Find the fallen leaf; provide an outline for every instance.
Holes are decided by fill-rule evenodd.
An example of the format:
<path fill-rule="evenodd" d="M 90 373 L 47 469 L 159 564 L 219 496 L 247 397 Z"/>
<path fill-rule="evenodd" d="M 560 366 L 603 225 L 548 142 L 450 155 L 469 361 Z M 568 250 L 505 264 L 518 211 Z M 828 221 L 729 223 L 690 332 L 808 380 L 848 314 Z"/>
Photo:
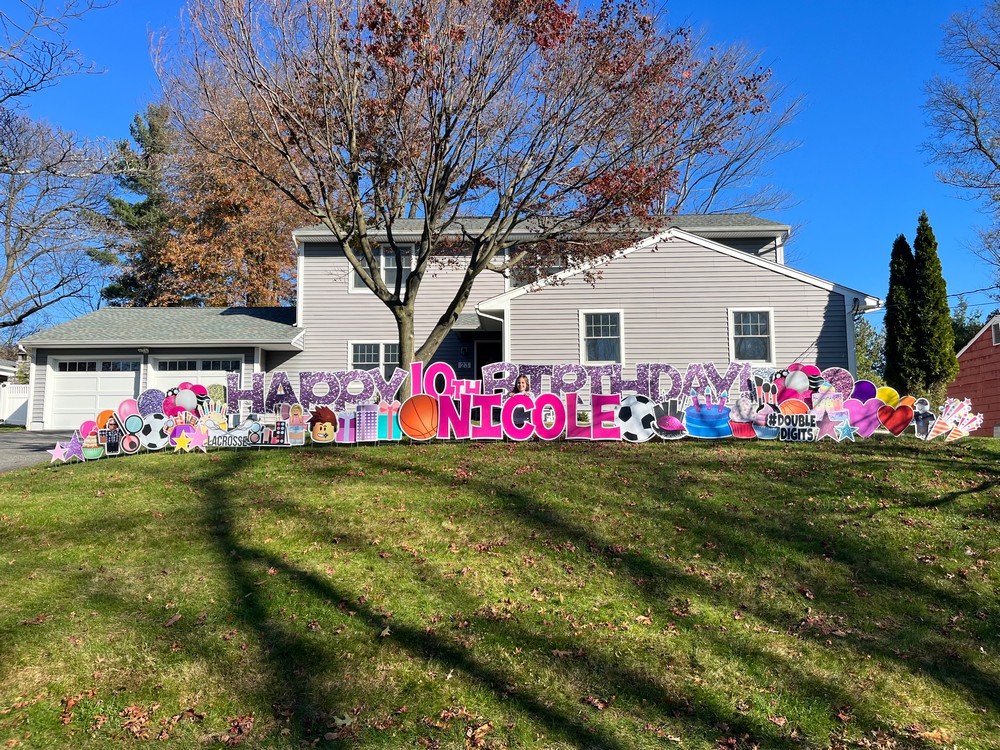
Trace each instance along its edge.
<path fill-rule="evenodd" d="M 589 705 L 590 705 L 600 711 L 605 710 L 610 704 L 613 699 L 605 700 L 592 695 L 587 695 L 581 701 Z"/>
<path fill-rule="evenodd" d="M 954 740 L 943 730 L 939 728 L 931 731 L 920 733 L 920 737 L 929 741 L 935 744 L 939 744 L 944 745 L 949 744 L 953 744 Z"/>
<path fill-rule="evenodd" d="M 386 626 L 380 633 L 380 638 L 383 638 L 387 637 L 391 634 L 391 630 L 389 626 Z"/>
<path fill-rule="evenodd" d="M 494 726 L 488 722 L 480 725 L 471 724 L 465 729 L 466 749 L 480 748 L 485 746 L 486 743 L 485 736 L 494 730 Z"/>
<path fill-rule="evenodd" d="M 767 718 L 771 722 L 780 727 L 784 726 L 787 722 L 787 719 L 785 717 L 777 716 L 771 716 Z"/>
<path fill-rule="evenodd" d="M 810 600 L 814 600 L 815 596 L 813 592 L 809 589 L 805 587 L 799 587 L 798 589 L 799 593 L 803 595 L 806 598 Z"/>
<path fill-rule="evenodd" d="M 227 733 L 220 738 L 223 743 L 228 746 L 235 746 L 242 743 L 253 728 L 254 724 L 254 718 L 253 713 L 238 717 L 230 717 L 228 720 L 230 724 Z"/>
<path fill-rule="evenodd" d="M 183 616 L 179 613 L 172 615 L 165 623 L 164 621 L 163 627 L 167 628 L 171 627 L 177 623 Z"/>

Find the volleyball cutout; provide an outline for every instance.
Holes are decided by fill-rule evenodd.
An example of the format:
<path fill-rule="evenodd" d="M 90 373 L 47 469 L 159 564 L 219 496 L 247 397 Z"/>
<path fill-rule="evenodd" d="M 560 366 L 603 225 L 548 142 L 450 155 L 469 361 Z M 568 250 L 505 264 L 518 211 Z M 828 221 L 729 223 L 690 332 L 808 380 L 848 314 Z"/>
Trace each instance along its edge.
<path fill-rule="evenodd" d="M 429 440 L 437 435 L 439 419 L 439 406 L 437 400 L 432 396 L 425 394 L 413 395 L 403 403 L 399 412 L 399 424 L 403 433 L 414 440 L 421 441 Z"/>

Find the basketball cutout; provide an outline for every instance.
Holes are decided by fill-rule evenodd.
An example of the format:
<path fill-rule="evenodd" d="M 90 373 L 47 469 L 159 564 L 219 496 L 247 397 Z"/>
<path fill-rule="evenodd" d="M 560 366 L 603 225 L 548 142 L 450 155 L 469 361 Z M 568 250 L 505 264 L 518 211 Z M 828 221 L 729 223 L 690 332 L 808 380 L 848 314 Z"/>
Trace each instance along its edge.
<path fill-rule="evenodd" d="M 399 411 L 399 424 L 402 432 L 412 439 L 419 441 L 426 441 L 436 436 L 438 428 L 439 416 L 439 408 L 437 400 L 433 396 L 426 394 L 413 395 L 403 403 Z"/>

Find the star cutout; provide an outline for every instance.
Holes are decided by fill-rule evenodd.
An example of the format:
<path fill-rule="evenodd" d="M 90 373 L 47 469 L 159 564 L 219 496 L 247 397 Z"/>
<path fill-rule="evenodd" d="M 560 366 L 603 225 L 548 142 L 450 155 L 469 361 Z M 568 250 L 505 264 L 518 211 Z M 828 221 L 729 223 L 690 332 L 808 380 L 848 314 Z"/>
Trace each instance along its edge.
<path fill-rule="evenodd" d="M 53 463 L 58 460 L 59 461 L 66 462 L 66 446 L 59 442 L 57 442 L 54 448 L 47 451 L 51 456 L 50 463 Z"/>
<path fill-rule="evenodd" d="M 181 433 L 178 437 L 174 438 L 174 446 L 175 444 L 174 452 L 181 450 L 188 453 L 191 449 L 190 445 L 191 441 L 190 433 Z"/>
<path fill-rule="evenodd" d="M 186 449 L 190 451 L 198 447 L 203 452 L 207 453 L 206 442 L 208 434 L 197 427 L 194 432 L 189 435 L 190 446 Z"/>
<path fill-rule="evenodd" d="M 850 425 L 849 421 L 845 418 L 837 429 L 840 436 L 839 440 L 842 441 L 845 439 L 855 443 L 855 437 L 858 433 L 858 429 Z"/>
<path fill-rule="evenodd" d="M 82 451 L 83 445 L 78 431 L 73 433 L 73 436 L 69 443 L 65 444 L 66 454 L 64 460 L 68 462 L 72 458 L 77 458 L 81 461 L 86 461 Z"/>
<path fill-rule="evenodd" d="M 826 436 L 838 442 L 842 439 L 837 433 L 839 419 L 846 419 L 846 412 L 832 412 L 824 409 L 822 418 L 817 422 L 818 430 L 815 440 L 819 442 Z"/>

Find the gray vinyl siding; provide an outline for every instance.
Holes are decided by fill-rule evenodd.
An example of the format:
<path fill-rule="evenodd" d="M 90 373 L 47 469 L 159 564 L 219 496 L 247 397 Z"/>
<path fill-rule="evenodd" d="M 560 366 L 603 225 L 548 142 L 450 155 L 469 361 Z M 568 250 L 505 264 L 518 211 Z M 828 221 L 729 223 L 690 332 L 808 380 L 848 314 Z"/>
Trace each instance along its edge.
<path fill-rule="evenodd" d="M 120 358 L 124 357 L 142 359 L 144 365 L 140 370 L 139 393 L 147 389 L 148 374 L 146 365 L 151 357 L 159 357 L 177 359 L 203 359 L 208 354 L 211 358 L 235 356 L 242 356 L 244 361 L 242 373 L 244 382 L 248 382 L 256 366 L 256 349 L 247 347 L 216 347 L 212 346 L 203 353 L 198 350 L 160 347 L 150 347 L 149 355 L 141 355 L 134 347 L 122 348 L 60 349 L 37 349 L 33 351 L 34 375 L 31 385 L 32 422 L 29 428 L 35 430 L 46 429 L 43 422 L 49 358 L 90 360 L 108 357 Z M 119 404 L 107 404 L 105 408 L 116 408 Z"/>
<path fill-rule="evenodd" d="M 349 342 L 396 342 L 398 337 L 394 319 L 383 303 L 367 290 L 350 291 L 351 267 L 337 244 L 308 242 L 303 245 L 302 276 L 299 282 L 299 293 L 302 297 L 302 317 L 298 324 L 304 328 L 304 350 L 288 356 L 283 353 L 270 353 L 265 362 L 269 371 L 277 367 L 293 374 L 304 371 L 348 369 L 350 365 Z M 455 292 L 464 268 L 441 267 L 429 269 L 420 287 L 415 318 L 416 346 L 420 345 L 446 308 Z M 502 275 L 485 271 L 476 281 L 465 311 L 473 312 L 477 302 L 504 293 L 505 281 Z M 471 361 L 471 344 L 452 332 L 443 343 L 433 359 L 452 362 Z M 470 347 L 468 356 L 460 354 L 463 346 Z"/>
<path fill-rule="evenodd" d="M 772 308 L 776 361 L 778 367 L 795 362 L 816 364 L 820 367 L 848 366 L 846 309 L 844 297 L 718 252 L 675 240 L 613 261 L 603 267 L 603 277 L 593 287 L 578 275 L 561 286 L 549 287 L 511 299 L 509 321 L 510 361 L 535 364 L 580 362 L 580 311 L 619 310 L 623 312 L 623 364 L 628 368 L 639 362 L 664 362 L 683 370 L 688 363 L 712 361 L 721 366 L 730 360 L 728 309 L 750 310 Z"/>
<path fill-rule="evenodd" d="M 772 237 L 761 238 L 760 236 L 755 238 L 720 238 L 715 241 L 737 250 L 751 254 L 774 262 L 778 262 L 777 253 L 777 241 Z"/>

